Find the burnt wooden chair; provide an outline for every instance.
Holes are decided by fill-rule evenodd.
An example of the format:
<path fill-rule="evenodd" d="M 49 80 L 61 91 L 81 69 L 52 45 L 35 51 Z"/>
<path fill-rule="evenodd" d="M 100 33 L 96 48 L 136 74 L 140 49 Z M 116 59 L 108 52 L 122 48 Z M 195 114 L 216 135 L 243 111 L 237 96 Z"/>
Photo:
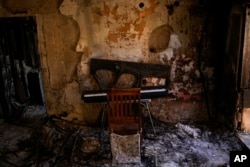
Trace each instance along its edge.
<path fill-rule="evenodd" d="M 141 103 L 141 97 L 140 88 L 119 89 L 113 88 L 107 94 L 107 103 L 108 123 L 108 127 L 109 133 L 113 132 L 117 134 L 123 135 L 127 135 L 139 133 L 141 136 L 142 132 L 142 124 Z"/>
<path fill-rule="evenodd" d="M 140 163 L 141 161 L 140 150 L 142 138 L 142 125 L 141 102 L 141 97 L 140 88 L 130 88 L 128 89 L 111 89 L 107 94 L 107 101 L 108 123 L 108 128 L 110 136 L 112 161 L 114 163 Z"/>

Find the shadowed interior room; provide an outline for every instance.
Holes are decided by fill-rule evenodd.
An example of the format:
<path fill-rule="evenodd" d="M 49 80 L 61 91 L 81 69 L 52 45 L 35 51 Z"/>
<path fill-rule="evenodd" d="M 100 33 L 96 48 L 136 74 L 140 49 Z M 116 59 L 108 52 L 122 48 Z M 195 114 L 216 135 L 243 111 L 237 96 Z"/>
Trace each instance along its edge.
<path fill-rule="evenodd" d="M 51 167 L 58 166 L 96 166 L 171 167 L 189 167 L 198 166 L 224 167 L 233 166 L 232 156 L 236 151 L 250 155 L 250 44 L 250 0 L 136 0 L 132 1 L 122 0 L 23 0 L 0 0 L 0 144 L 0 166 L 8 167 L 31 166 Z"/>

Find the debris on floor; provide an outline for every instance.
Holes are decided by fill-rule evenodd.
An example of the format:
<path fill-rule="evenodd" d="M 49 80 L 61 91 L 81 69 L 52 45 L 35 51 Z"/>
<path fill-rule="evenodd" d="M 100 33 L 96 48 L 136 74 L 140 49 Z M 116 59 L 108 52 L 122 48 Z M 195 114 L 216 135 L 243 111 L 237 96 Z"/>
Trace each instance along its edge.
<path fill-rule="evenodd" d="M 37 166 L 42 167 L 69 166 L 78 167 L 82 166 L 97 167 L 102 166 L 106 167 L 113 166 L 111 156 L 111 151 L 110 147 L 109 134 L 106 129 L 103 130 L 99 127 L 90 127 L 81 125 L 79 122 L 71 122 L 54 117 L 46 117 L 41 117 L 31 126 L 25 126 L 21 120 L 22 124 L 10 124 L 0 120 L 0 166 L 7 167 L 29 166 L 33 167 Z M 117 166 L 142 167 L 172 167 L 207 166 L 216 167 L 229 166 L 229 155 L 230 151 L 239 151 L 247 149 L 238 138 L 235 132 L 224 129 L 214 129 L 205 125 L 187 125 L 179 123 L 177 124 L 168 124 L 155 121 L 156 136 L 151 130 L 149 122 L 145 121 L 144 125 L 143 142 L 141 146 L 141 164 L 122 164 Z"/>

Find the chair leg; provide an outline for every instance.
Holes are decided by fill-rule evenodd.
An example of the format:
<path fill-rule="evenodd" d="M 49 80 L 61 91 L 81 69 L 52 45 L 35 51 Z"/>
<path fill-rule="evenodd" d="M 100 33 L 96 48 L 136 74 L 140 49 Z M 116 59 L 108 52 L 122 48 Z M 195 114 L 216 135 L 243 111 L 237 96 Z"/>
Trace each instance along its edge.
<path fill-rule="evenodd" d="M 146 103 L 142 103 L 142 104 L 146 109 L 148 113 L 148 115 L 150 119 L 151 124 L 153 129 L 154 135 L 156 135 L 156 133 L 153 122 L 151 114 L 148 103 L 148 101 L 144 102 Z"/>
<path fill-rule="evenodd" d="M 103 104 L 102 105 L 101 113 L 102 111 L 101 116 L 101 126 L 100 137 L 98 138 L 101 138 L 102 134 L 104 131 L 104 123 L 106 108 L 106 103 L 105 103 Z"/>

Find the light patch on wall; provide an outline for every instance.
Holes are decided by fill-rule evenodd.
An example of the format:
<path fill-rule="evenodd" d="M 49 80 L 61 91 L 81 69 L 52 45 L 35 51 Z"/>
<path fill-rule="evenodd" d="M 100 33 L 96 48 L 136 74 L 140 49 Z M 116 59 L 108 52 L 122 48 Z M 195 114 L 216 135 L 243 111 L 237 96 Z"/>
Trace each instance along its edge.
<path fill-rule="evenodd" d="M 171 94 L 177 96 L 178 94 L 178 93 L 183 86 L 183 84 L 181 83 L 173 83 L 171 89 L 168 90 L 169 94 Z"/>
<path fill-rule="evenodd" d="M 174 34 L 171 34 L 170 37 L 170 39 L 168 47 L 171 48 L 177 49 L 181 47 L 181 43 L 179 39 L 178 35 Z"/>
<path fill-rule="evenodd" d="M 170 81 L 173 81 L 176 75 L 175 70 L 177 67 L 176 61 L 177 60 L 173 61 L 171 68 L 170 79 Z"/>
<path fill-rule="evenodd" d="M 183 67 L 185 72 L 188 72 L 192 70 L 193 68 L 194 70 L 194 61 L 192 61 L 187 65 L 186 65 Z"/>
<path fill-rule="evenodd" d="M 160 60 L 162 63 L 166 63 L 164 61 L 164 58 L 167 58 L 168 61 L 172 59 L 174 57 L 173 48 L 167 48 L 166 50 L 160 53 L 159 52 Z"/>
<path fill-rule="evenodd" d="M 181 47 L 181 42 L 179 40 L 178 36 L 174 34 L 171 34 L 170 36 L 169 45 L 168 43 L 168 48 L 162 52 L 159 53 L 160 59 L 161 62 L 164 63 L 164 59 L 167 58 L 168 61 L 172 59 L 174 56 L 174 51 L 172 50 L 177 49 Z"/>

